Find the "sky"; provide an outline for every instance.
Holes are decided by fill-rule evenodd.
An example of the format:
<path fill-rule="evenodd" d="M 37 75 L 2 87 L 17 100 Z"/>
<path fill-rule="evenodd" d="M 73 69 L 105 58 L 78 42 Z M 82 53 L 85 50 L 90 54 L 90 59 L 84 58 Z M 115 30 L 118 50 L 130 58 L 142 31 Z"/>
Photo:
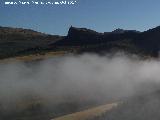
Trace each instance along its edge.
<path fill-rule="evenodd" d="M 9 1 L 18 2 L 19 0 L 0 0 L 0 26 L 14 27 L 31 29 L 45 33 L 60 35 L 67 35 L 68 30 L 71 25 L 76 27 L 80 27 L 87 28 L 95 30 L 99 32 L 108 32 L 118 28 L 133 30 L 145 31 L 149 29 L 160 25 L 160 13 L 159 15 L 160 7 L 160 0 L 76 0 L 77 2 L 73 5 L 34 5 L 36 4 L 28 5 L 20 5 L 22 4 L 14 5 L 5 5 L 4 2 Z M 53 2 L 57 1 L 59 2 L 63 0 L 34 0 L 41 2 Z M 20 0 L 23 1 L 27 1 L 31 2 L 31 0 Z M 73 0 L 66 0 L 71 1 Z"/>

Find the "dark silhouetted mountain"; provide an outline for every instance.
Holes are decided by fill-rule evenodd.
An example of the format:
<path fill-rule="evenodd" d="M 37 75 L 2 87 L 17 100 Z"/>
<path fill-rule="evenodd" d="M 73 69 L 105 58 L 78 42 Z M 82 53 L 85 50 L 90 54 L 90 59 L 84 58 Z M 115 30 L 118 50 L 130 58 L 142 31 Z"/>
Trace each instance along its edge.
<path fill-rule="evenodd" d="M 160 48 L 160 27 L 155 28 L 144 32 L 140 32 L 135 30 L 129 30 L 117 29 L 111 32 L 98 33 L 98 32 L 84 28 L 79 28 L 71 27 L 69 30 L 68 35 L 63 39 L 54 43 L 55 46 L 72 47 L 78 47 L 82 48 L 79 50 L 82 52 L 100 52 L 117 51 L 122 50 L 128 52 L 139 54 L 144 54 L 148 55 L 157 56 L 159 52 Z"/>
<path fill-rule="evenodd" d="M 61 46 L 81 46 L 89 44 L 97 44 L 101 41 L 99 40 L 102 40 L 103 35 L 102 34 L 95 31 L 84 28 L 80 28 L 70 27 L 69 32 L 68 30 L 68 35 L 62 40 L 58 42 L 56 42 L 56 45 Z"/>
<path fill-rule="evenodd" d="M 156 56 L 159 54 L 160 48 L 160 26 L 157 27 L 153 29 L 151 29 L 140 34 L 139 36 L 135 41 L 136 46 L 140 48 L 144 51 L 145 51 L 150 54 L 152 54 Z"/>
<path fill-rule="evenodd" d="M 139 32 L 131 31 L 127 31 L 123 30 L 123 34 L 122 32 L 112 32 L 99 33 L 95 31 L 89 29 L 83 28 L 79 28 L 71 27 L 69 30 L 68 35 L 62 40 L 55 43 L 55 45 L 62 46 L 76 46 L 91 45 L 95 45 L 104 43 L 108 43 L 110 41 L 116 41 L 120 40 L 124 39 L 123 40 L 127 38 L 128 39 L 133 37 L 139 34 L 137 33 Z M 116 33 L 116 35 L 114 34 Z"/>
<path fill-rule="evenodd" d="M 108 32 L 100 33 L 89 29 L 83 28 L 70 27 L 67 36 L 64 36 L 50 35 L 34 31 L 29 29 L 15 28 L 4 27 L 0 27 L 0 58 L 3 58 L 15 56 L 27 54 L 31 54 L 44 52 L 51 51 L 66 51 L 79 53 L 88 52 L 101 53 L 112 52 L 123 51 L 136 54 L 153 56 L 157 56 L 159 55 L 160 45 L 160 27 L 158 27 L 142 32 L 141 32 L 134 30 L 129 30 L 117 29 L 111 32 Z"/>
<path fill-rule="evenodd" d="M 134 51 L 132 52 L 138 51 L 136 47 L 134 46 L 133 41 L 139 36 L 140 32 L 130 30 L 128 31 L 123 30 L 123 32 L 111 32 L 99 33 L 95 31 L 84 28 L 79 28 L 71 27 L 69 30 L 68 35 L 63 39 L 53 44 L 54 46 L 63 47 L 78 47 L 80 52 L 107 52 L 114 49 L 115 50 L 117 50 L 122 49 L 130 52 Z"/>

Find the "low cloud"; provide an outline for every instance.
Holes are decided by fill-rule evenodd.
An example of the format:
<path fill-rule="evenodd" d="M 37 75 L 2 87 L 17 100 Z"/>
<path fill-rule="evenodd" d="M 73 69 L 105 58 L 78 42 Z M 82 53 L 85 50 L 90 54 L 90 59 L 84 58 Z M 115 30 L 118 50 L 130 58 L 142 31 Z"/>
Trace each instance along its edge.
<path fill-rule="evenodd" d="M 142 60 L 135 56 L 129 56 L 122 54 L 112 56 L 106 55 L 107 56 L 102 56 L 91 54 L 84 54 L 84 55 L 56 57 L 51 59 L 44 60 L 35 64 L 31 63 L 16 63 L 0 64 L 0 102 L 4 105 L 10 105 L 22 100 L 27 96 L 36 96 L 37 98 L 41 98 L 52 103 L 75 100 L 84 101 L 94 100 L 98 102 L 104 102 L 118 100 L 131 96 L 138 94 L 142 94 L 146 93 L 151 92 L 158 89 L 160 81 L 160 61 L 151 59 L 147 60 Z"/>

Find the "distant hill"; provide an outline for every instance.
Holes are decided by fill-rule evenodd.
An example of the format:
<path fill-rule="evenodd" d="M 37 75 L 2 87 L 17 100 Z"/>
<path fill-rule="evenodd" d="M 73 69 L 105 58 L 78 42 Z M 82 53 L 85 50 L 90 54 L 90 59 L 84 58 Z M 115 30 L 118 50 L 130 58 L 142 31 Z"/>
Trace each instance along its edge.
<path fill-rule="evenodd" d="M 51 35 L 38 32 L 28 29 L 16 28 L 4 27 L 0 27 L 0 58 L 4 58 L 34 54 L 55 51 L 53 52 L 60 51 L 79 53 L 87 52 L 106 53 L 111 52 L 124 51 L 130 53 L 132 53 L 144 56 L 153 56 L 157 57 L 159 55 L 160 45 L 160 26 L 157 27 L 143 32 L 141 32 L 134 30 L 129 30 L 117 29 L 111 32 L 107 32 L 101 33 L 86 28 L 82 28 L 70 27 L 67 36 L 65 36 Z"/>
<path fill-rule="evenodd" d="M 0 58 L 4 58 L 11 57 L 28 54 L 41 53 L 43 51 L 51 49 L 55 49 L 54 48 L 50 48 L 49 45 L 54 43 L 56 41 L 62 38 L 61 36 L 55 35 L 50 35 L 38 32 L 28 29 L 16 28 L 4 27 L 0 27 Z"/>
<path fill-rule="evenodd" d="M 28 35 L 32 36 L 45 35 L 46 35 L 46 34 L 39 32 L 33 31 L 35 30 L 27 29 L 17 28 L 5 27 L 1 27 L 0 25 L 0 33 L 1 35 L 5 35 L 6 33 L 6 35 L 11 34 L 17 34 L 26 35 L 30 36 Z"/>

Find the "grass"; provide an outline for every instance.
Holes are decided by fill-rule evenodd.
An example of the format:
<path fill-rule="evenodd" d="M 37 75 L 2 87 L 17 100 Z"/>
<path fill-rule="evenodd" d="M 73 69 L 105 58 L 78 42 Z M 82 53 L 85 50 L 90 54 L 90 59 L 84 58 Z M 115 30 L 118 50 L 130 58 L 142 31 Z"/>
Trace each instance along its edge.
<path fill-rule="evenodd" d="M 57 52 L 49 52 L 42 54 L 36 54 L 23 56 L 10 58 L 4 59 L 0 61 L 3 62 L 10 62 L 19 61 L 26 62 L 40 60 L 52 57 L 56 56 L 60 56 L 66 54 L 66 52 L 64 51 L 59 51 Z"/>

